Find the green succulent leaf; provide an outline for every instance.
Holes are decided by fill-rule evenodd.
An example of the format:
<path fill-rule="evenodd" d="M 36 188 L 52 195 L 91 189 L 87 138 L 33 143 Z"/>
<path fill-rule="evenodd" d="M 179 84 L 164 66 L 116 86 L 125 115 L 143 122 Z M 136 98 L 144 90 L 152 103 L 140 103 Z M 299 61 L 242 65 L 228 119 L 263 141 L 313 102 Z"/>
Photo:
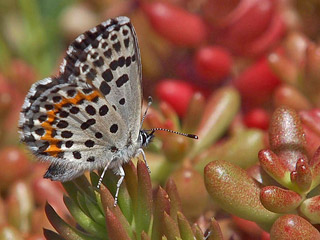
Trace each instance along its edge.
<path fill-rule="evenodd" d="M 192 229 L 189 224 L 188 220 L 185 217 L 181 212 L 178 212 L 177 215 L 178 225 L 180 234 L 182 239 L 187 240 L 194 240 L 194 235 Z"/>
<path fill-rule="evenodd" d="M 70 197 L 64 196 L 64 201 L 68 209 L 79 225 L 86 231 L 98 237 L 99 238 L 103 239 L 107 236 L 107 232 L 105 228 L 95 222 L 78 207 Z"/>
<path fill-rule="evenodd" d="M 45 208 L 46 214 L 49 220 L 52 225 L 57 231 L 63 239 L 68 240 L 92 240 L 92 238 L 90 235 L 83 233 L 76 229 L 72 227 L 63 220 L 58 215 L 54 210 L 49 204 L 46 204 Z"/>

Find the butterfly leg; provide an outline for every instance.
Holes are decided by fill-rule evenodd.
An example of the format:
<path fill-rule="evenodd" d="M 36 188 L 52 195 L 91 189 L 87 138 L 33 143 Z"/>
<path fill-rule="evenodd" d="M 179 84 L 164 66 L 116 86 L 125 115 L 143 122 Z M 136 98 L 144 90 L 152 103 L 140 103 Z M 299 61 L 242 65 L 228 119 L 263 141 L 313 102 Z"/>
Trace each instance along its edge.
<path fill-rule="evenodd" d="M 109 165 L 110 165 L 111 161 L 109 162 L 108 162 L 103 171 L 99 179 L 97 187 L 99 190 L 99 188 L 101 184 L 106 171 L 107 170 Z"/>
<path fill-rule="evenodd" d="M 141 148 L 139 148 L 137 152 L 137 155 L 141 153 L 143 157 L 143 159 L 147 168 L 149 173 L 151 173 L 151 171 L 148 165 L 146 158 L 146 156 L 143 149 Z"/>
<path fill-rule="evenodd" d="M 117 204 L 118 196 L 120 187 L 124 179 L 125 175 L 125 173 L 122 167 L 123 166 L 119 166 L 119 170 L 118 168 L 119 172 L 120 178 L 117 183 L 117 187 L 115 195 L 115 199 L 114 206 L 118 205 Z"/>

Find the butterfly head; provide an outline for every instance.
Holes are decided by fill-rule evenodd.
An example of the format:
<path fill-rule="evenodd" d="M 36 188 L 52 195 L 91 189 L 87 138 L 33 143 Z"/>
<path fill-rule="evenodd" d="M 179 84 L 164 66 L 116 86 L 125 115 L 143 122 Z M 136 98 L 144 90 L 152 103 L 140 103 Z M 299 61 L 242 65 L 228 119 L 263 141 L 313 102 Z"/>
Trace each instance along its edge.
<path fill-rule="evenodd" d="M 140 130 L 139 137 L 140 143 L 141 141 L 141 146 L 144 147 L 148 145 L 152 140 L 154 137 L 154 133 L 155 131 Z"/>

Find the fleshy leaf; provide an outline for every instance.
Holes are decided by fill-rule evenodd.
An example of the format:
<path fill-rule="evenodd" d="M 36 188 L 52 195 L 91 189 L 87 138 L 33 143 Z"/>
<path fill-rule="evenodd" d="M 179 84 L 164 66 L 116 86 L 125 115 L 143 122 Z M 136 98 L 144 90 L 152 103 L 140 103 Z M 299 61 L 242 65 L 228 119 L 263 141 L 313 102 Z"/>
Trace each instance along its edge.
<path fill-rule="evenodd" d="M 320 147 L 319 147 L 311 159 L 309 163 L 312 170 L 312 175 L 313 179 L 311 188 L 313 188 L 320 184 Z"/>
<path fill-rule="evenodd" d="M 115 214 L 108 208 L 106 210 L 106 220 L 108 232 L 108 235 L 111 240 L 117 240 L 121 239 L 122 240 L 130 240 L 130 238 L 127 233 L 123 226 Z"/>
<path fill-rule="evenodd" d="M 47 240 L 64 240 L 60 235 L 55 232 L 52 231 L 48 229 L 43 229 L 43 234 L 46 239 Z"/>
<path fill-rule="evenodd" d="M 242 169 L 228 162 L 219 160 L 209 163 L 205 168 L 205 184 L 209 193 L 216 203 L 229 213 L 236 215 L 242 218 L 256 222 L 265 228 L 271 227 L 271 225 L 279 215 L 271 212 L 264 208 L 260 201 L 260 189 L 255 181 L 247 175 L 247 173 Z"/>
<path fill-rule="evenodd" d="M 86 206 L 91 217 L 99 224 L 103 226 L 105 226 L 105 218 L 103 214 L 100 210 L 99 205 L 98 207 L 97 202 L 94 201 L 86 195 L 84 195 L 85 201 Z"/>
<path fill-rule="evenodd" d="M 141 236 L 141 240 L 151 240 L 147 234 L 143 231 L 142 230 Z"/>
<path fill-rule="evenodd" d="M 66 196 L 64 196 L 64 201 L 67 207 L 71 214 L 77 222 L 83 229 L 92 234 L 103 239 L 107 234 L 106 229 L 102 226 L 93 221 L 90 217 L 85 214 L 73 201 L 72 199 Z"/>
<path fill-rule="evenodd" d="M 181 201 L 180 197 L 178 193 L 177 187 L 175 183 L 172 179 L 173 178 L 169 178 L 166 184 L 166 192 L 168 193 L 170 200 L 170 217 L 172 217 L 176 222 L 177 220 L 177 213 L 182 211 Z"/>
<path fill-rule="evenodd" d="M 185 217 L 181 212 L 178 212 L 177 215 L 178 225 L 181 237 L 184 240 L 194 240 L 194 235 L 192 230 L 187 219 Z"/>
<path fill-rule="evenodd" d="M 194 233 L 195 239 L 198 240 L 203 240 L 205 239 L 202 231 L 198 225 L 197 224 L 193 224 L 192 229 Z"/>
<path fill-rule="evenodd" d="M 87 195 L 93 199 L 95 199 L 95 196 L 92 185 L 89 182 L 87 178 L 83 175 L 79 177 L 73 180 L 73 181 L 79 189 L 83 191 Z"/>
<path fill-rule="evenodd" d="M 290 178 L 290 172 L 287 167 L 279 157 L 272 151 L 268 149 L 264 150 L 261 150 L 259 153 L 260 164 L 264 170 L 266 172 L 274 179 L 278 182 L 284 186 L 288 187 L 292 187 L 291 181 Z"/>
<path fill-rule="evenodd" d="M 61 236 L 63 238 L 66 240 L 92 240 L 92 237 L 79 231 L 80 230 L 75 229 L 63 221 L 49 204 L 46 204 L 45 208 L 46 214 L 49 220 L 52 225 Z"/>
<path fill-rule="evenodd" d="M 289 171 L 295 171 L 297 160 L 301 158 L 306 158 L 306 148 L 305 150 L 306 142 L 302 126 L 300 119 L 298 115 L 293 109 L 286 107 L 277 108 L 273 114 L 269 130 L 269 137 L 270 147 L 273 152 L 281 159 Z"/>
<path fill-rule="evenodd" d="M 129 194 L 132 201 L 133 206 L 135 210 L 135 212 L 137 207 L 138 185 L 138 181 L 137 172 L 135 167 L 132 161 L 129 161 L 128 163 L 124 165 L 125 177 L 126 186 Z"/>
<path fill-rule="evenodd" d="M 205 99 L 203 95 L 198 92 L 194 94 L 189 103 L 189 107 L 188 108 L 187 113 L 183 120 L 182 132 L 190 133 L 195 132 L 200 122 L 199 123 L 200 119 L 199 117 L 200 115 L 201 117 L 205 107 Z"/>
<path fill-rule="evenodd" d="M 170 204 L 168 196 L 166 192 L 160 187 L 159 186 L 154 203 L 153 225 L 152 232 L 152 240 L 160 240 L 163 233 L 163 230 L 164 212 L 170 213 Z"/>
<path fill-rule="evenodd" d="M 206 207 L 208 202 L 209 197 L 206 189 L 204 185 L 204 180 L 202 175 L 198 172 L 191 166 L 183 166 L 179 169 L 178 169 L 171 175 L 176 184 L 179 195 L 181 200 L 182 208 L 184 211 L 184 215 L 189 219 L 195 219 L 202 214 Z"/>
<path fill-rule="evenodd" d="M 273 225 L 270 232 L 270 238 L 273 240 L 282 240 L 286 239 L 295 240 L 311 240 L 320 239 L 320 234 L 318 230 L 314 227 L 306 220 L 299 216 L 295 215 L 285 215 L 278 218 Z"/>
<path fill-rule="evenodd" d="M 114 199 L 113 197 L 107 188 L 103 185 L 100 186 L 101 199 L 102 203 L 105 213 L 106 216 L 107 214 L 107 210 L 112 212 L 112 215 L 117 218 L 117 220 L 122 226 L 122 227 L 131 238 L 133 235 L 130 225 L 117 204 L 117 206 L 114 206 Z"/>
<path fill-rule="evenodd" d="M 179 229 L 176 222 L 165 212 L 164 213 L 164 233 L 168 240 L 174 240 L 177 238 L 175 237 L 180 237 Z"/>
<path fill-rule="evenodd" d="M 148 169 L 145 164 L 145 163 L 140 160 L 139 160 L 137 164 L 138 186 L 137 207 L 137 211 L 135 214 L 135 221 L 137 234 L 140 235 L 142 231 L 148 232 L 149 227 L 152 213 L 152 206 L 153 202 L 152 195 L 152 188 L 150 176 Z"/>
<path fill-rule="evenodd" d="M 305 193 L 306 192 L 310 189 L 312 182 L 312 175 L 311 170 L 307 161 L 301 158 L 297 162 L 295 171 L 291 172 L 291 180 L 293 184 L 297 187 L 297 192 Z"/>
<path fill-rule="evenodd" d="M 211 220 L 211 224 L 209 232 L 210 235 L 208 236 L 207 240 L 223 240 L 223 236 L 221 230 L 221 229 L 217 221 L 213 218 Z"/>
<path fill-rule="evenodd" d="M 226 87 L 218 90 L 210 97 L 206 106 L 204 112 L 197 134 L 199 138 L 194 144 L 190 154 L 192 158 L 197 155 L 200 151 L 206 148 L 216 141 L 227 129 L 229 125 L 233 119 L 239 108 L 240 104 L 240 97 L 237 91 L 234 88 Z"/>
<path fill-rule="evenodd" d="M 273 212 L 280 213 L 287 213 L 293 211 L 299 206 L 303 199 L 300 195 L 293 191 L 287 190 L 274 186 L 268 186 L 261 189 L 260 196 L 261 202 L 265 208 Z"/>
<path fill-rule="evenodd" d="M 222 143 L 220 143 L 205 151 L 196 159 L 197 161 L 195 169 L 202 173 L 204 168 L 210 161 L 217 160 L 224 160 L 230 162 L 239 166 L 243 168 L 247 168 L 253 165 L 257 162 L 258 158 L 257 156 L 259 151 L 264 147 L 264 135 L 262 131 L 255 129 L 247 129 L 249 130 L 244 130 L 236 134 L 229 139 Z"/>
<path fill-rule="evenodd" d="M 319 224 L 320 222 L 320 196 L 315 196 L 304 201 L 299 208 L 302 213 L 309 219 L 311 223 L 315 224 Z"/>

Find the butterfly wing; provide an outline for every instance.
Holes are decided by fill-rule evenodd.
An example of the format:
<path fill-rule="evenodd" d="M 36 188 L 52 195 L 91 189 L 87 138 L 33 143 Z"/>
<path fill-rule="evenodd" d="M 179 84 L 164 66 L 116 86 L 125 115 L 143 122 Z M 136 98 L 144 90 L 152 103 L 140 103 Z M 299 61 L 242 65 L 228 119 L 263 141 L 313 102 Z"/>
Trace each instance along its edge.
<path fill-rule="evenodd" d="M 56 78 L 47 78 L 36 83 L 32 86 L 26 98 L 20 117 L 21 138 L 30 148 L 36 154 L 42 159 L 53 163 L 45 176 L 55 180 L 66 181 L 80 175 L 86 170 L 91 170 L 103 167 L 107 162 L 112 160 L 114 149 L 120 149 L 128 142 L 129 138 L 138 136 L 140 123 L 141 107 L 141 79 L 140 58 L 135 33 L 128 18 L 120 17 L 105 22 L 79 36 L 68 48 L 67 55 L 61 67 L 60 76 Z"/>
<path fill-rule="evenodd" d="M 79 82 L 79 78 L 85 77 L 87 81 L 81 83 L 93 85 L 93 87 L 99 90 L 105 98 L 119 114 L 128 127 L 129 133 L 133 141 L 137 140 L 140 128 L 142 95 L 141 74 L 141 62 L 137 39 L 135 31 L 128 17 L 117 17 L 119 18 L 109 20 L 101 24 L 79 36 L 68 48 L 67 55 L 64 62 L 61 67 L 61 74 L 71 82 Z"/>

